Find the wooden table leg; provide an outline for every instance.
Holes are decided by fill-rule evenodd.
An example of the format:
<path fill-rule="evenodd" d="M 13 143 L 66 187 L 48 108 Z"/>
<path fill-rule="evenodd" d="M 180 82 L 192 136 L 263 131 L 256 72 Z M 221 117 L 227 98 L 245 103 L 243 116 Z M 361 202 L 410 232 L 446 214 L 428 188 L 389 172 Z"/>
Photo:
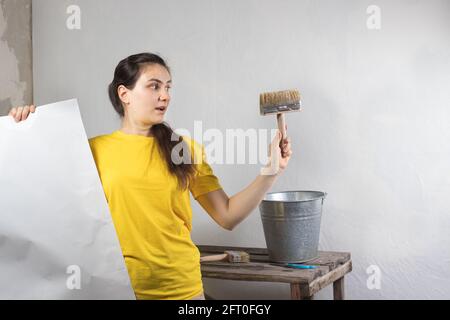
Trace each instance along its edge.
<path fill-rule="evenodd" d="M 290 284 L 291 292 L 291 299 L 294 300 L 313 300 L 314 298 L 314 296 L 309 294 L 309 287 L 304 285 L 301 285 L 297 283 L 292 283 Z"/>
<path fill-rule="evenodd" d="M 334 300 L 343 300 L 345 299 L 344 282 L 344 277 L 342 277 L 333 282 L 333 294 Z"/>

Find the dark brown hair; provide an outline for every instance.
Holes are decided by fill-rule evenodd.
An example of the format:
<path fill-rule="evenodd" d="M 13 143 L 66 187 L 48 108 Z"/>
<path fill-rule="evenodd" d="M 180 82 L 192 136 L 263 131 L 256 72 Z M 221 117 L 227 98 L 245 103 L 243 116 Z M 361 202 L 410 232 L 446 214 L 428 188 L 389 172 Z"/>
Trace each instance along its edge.
<path fill-rule="evenodd" d="M 175 133 L 165 121 L 161 123 L 154 125 L 149 129 L 149 134 L 153 135 L 157 143 L 158 149 L 166 163 L 170 173 L 177 177 L 178 183 L 178 187 L 183 190 L 188 187 L 190 178 L 195 174 L 195 169 L 192 159 L 190 155 L 189 148 L 183 138 Z M 122 85 L 131 90 L 135 87 L 136 83 L 140 76 L 144 67 L 148 65 L 155 64 L 162 65 L 170 74 L 170 69 L 161 57 L 152 53 L 140 53 L 128 57 L 120 61 L 115 69 L 113 81 L 109 84 L 108 91 L 110 100 L 117 113 L 124 118 L 124 107 L 118 95 L 118 87 Z M 179 155 L 183 159 L 189 159 L 192 161 L 183 161 L 179 164 L 175 164 L 172 160 L 171 156 L 173 148 L 181 142 L 184 144 Z M 182 154 L 186 152 L 189 154 Z"/>

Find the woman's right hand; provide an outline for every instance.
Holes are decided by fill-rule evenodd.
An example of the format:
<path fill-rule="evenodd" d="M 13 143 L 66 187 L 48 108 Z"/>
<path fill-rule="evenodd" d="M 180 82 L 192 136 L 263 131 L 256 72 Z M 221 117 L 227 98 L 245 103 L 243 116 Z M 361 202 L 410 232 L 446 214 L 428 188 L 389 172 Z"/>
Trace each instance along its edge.
<path fill-rule="evenodd" d="M 30 113 L 30 112 L 34 113 L 36 109 L 35 105 L 29 105 L 27 106 L 13 107 L 10 111 L 8 115 L 12 116 L 15 120 L 17 122 L 19 122 L 27 119 Z"/>

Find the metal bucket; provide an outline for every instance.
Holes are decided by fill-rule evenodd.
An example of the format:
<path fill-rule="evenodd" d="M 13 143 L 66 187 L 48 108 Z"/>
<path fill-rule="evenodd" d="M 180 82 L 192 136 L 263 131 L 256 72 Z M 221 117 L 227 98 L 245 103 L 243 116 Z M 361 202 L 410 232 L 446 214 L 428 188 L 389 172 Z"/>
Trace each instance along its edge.
<path fill-rule="evenodd" d="M 259 205 L 269 258 L 273 262 L 285 263 L 304 262 L 316 258 L 318 253 L 319 236 L 323 201 L 328 194 L 324 192 L 312 191 L 287 191 L 281 192 L 268 193 Z"/>

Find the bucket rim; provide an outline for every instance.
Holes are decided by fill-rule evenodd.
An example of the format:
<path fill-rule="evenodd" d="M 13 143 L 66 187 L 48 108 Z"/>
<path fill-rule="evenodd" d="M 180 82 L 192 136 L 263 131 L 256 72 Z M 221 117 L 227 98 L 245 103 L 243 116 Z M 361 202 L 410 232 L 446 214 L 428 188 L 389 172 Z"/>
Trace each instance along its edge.
<path fill-rule="evenodd" d="M 304 202 L 315 201 L 319 199 L 323 199 L 322 200 L 326 198 L 328 194 L 327 192 L 314 190 L 291 190 L 289 191 L 279 191 L 266 193 L 263 200 L 260 202 L 284 202 L 282 203 L 291 202 Z M 267 194 L 268 195 L 282 193 L 294 193 L 296 192 L 308 192 L 321 193 L 324 195 L 314 199 L 302 200 L 274 200 L 266 199 Z"/>

